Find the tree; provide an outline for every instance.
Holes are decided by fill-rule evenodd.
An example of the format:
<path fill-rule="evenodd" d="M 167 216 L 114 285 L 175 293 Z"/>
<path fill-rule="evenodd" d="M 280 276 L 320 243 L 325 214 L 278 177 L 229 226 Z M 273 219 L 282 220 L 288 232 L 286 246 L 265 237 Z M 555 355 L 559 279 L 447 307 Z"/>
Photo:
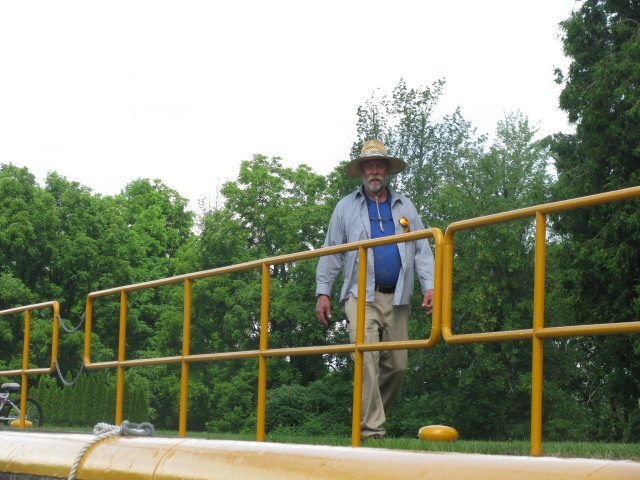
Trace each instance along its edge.
<path fill-rule="evenodd" d="M 449 422 L 460 426 L 461 433 L 476 438 L 490 438 L 525 437 L 528 431 L 528 419 L 514 416 L 510 412 L 528 410 L 530 379 L 530 344 L 510 342 L 448 347 L 413 353 L 405 392 L 409 399 L 397 407 L 403 415 L 410 409 L 423 412 L 427 416 L 409 423 L 405 418 L 395 427 L 407 434 L 419 427 L 420 420 L 432 423 Z M 453 321 L 455 333 L 474 333 L 531 328 L 533 283 L 534 237 L 531 219 L 460 232 L 456 235 L 454 253 Z M 439 214 L 449 222 L 517 209 L 545 202 L 549 195 L 550 178 L 546 171 L 548 160 L 548 148 L 533 139 L 537 131 L 523 114 L 517 111 L 498 123 L 494 142 L 487 152 L 481 153 L 472 138 L 472 130 L 458 130 L 464 144 L 476 146 L 472 149 L 462 149 L 459 156 L 451 155 L 445 163 L 444 175 L 434 202 Z M 415 335 L 424 339 L 428 334 L 425 323 L 417 317 L 412 325 Z M 457 399 L 453 404 L 445 407 L 452 395 Z M 493 402 L 497 395 L 502 400 L 498 403 Z"/>
<path fill-rule="evenodd" d="M 0 310 L 31 303 L 47 296 L 50 285 L 46 276 L 53 254 L 52 241 L 54 240 L 57 221 L 54 211 L 53 198 L 39 188 L 35 181 L 35 177 L 25 168 L 20 168 L 10 164 L 0 164 Z M 24 313 L 0 318 L 0 350 L 3 364 L 8 368 L 21 368 L 20 355 L 22 346 Z M 38 362 L 39 358 L 35 355 L 31 362 Z"/>
<path fill-rule="evenodd" d="M 573 197 L 621 188 L 639 183 L 640 133 L 636 127 L 640 116 L 640 102 L 638 62 L 640 58 L 640 42 L 639 33 L 640 5 L 636 2 L 588 0 L 561 25 L 565 33 L 563 40 L 565 54 L 573 59 L 567 75 L 557 69 L 557 82 L 564 85 L 560 98 L 560 107 L 567 112 L 569 121 L 576 125 L 576 135 L 557 136 L 557 157 L 556 166 L 560 175 L 558 181 L 558 195 Z"/>
<path fill-rule="evenodd" d="M 120 205 L 123 217 L 125 221 L 139 237 L 145 246 L 146 254 L 150 257 L 171 257 L 187 240 L 191 235 L 191 229 L 193 225 L 193 213 L 185 209 L 189 201 L 176 191 L 166 186 L 162 181 L 157 179 L 152 182 L 148 179 L 139 179 L 130 183 L 116 198 Z"/>
<path fill-rule="evenodd" d="M 0 164 L 0 272 L 10 274 L 35 293 L 42 295 L 48 293 L 45 273 L 53 255 L 52 246 L 57 225 L 57 219 L 54 212 L 54 204 L 52 196 L 38 187 L 32 174 L 26 168 L 19 168 L 11 164 Z"/>
<path fill-rule="evenodd" d="M 187 244 L 192 235 L 193 213 L 186 209 L 188 200 L 159 180 L 139 179 L 130 183 L 113 200 L 118 212 L 127 226 L 130 245 L 136 249 L 137 256 L 123 256 L 131 259 L 133 277 L 129 283 L 136 283 L 173 276 L 172 259 L 183 245 Z M 174 286 L 160 288 L 146 289 L 130 294 L 129 299 L 127 335 L 128 347 L 132 356 L 154 351 L 153 338 L 162 319 L 173 313 L 172 309 L 167 310 L 164 305 L 172 298 Z"/>
<path fill-rule="evenodd" d="M 413 199 L 416 206 L 423 215 L 428 211 L 428 199 L 434 195 L 438 187 L 438 181 L 442 174 L 445 158 L 444 151 L 452 145 L 448 134 L 449 121 L 438 122 L 432 117 L 445 83 L 443 79 L 434 82 L 431 87 L 408 88 L 402 78 L 393 91 L 390 100 L 384 92 L 379 92 L 358 108 L 358 141 L 354 143 L 351 154 L 353 159 L 359 156 L 362 145 L 367 139 L 377 139 L 382 141 L 390 154 L 401 158 L 407 162 L 406 170 L 393 179 L 394 183 L 409 197 Z"/>
<path fill-rule="evenodd" d="M 278 159 L 255 155 L 253 159 L 242 163 L 237 180 L 223 185 L 220 192 L 224 197 L 224 203 L 217 208 L 204 213 L 198 227 L 200 234 L 181 247 L 172 263 L 177 272 L 183 273 L 211 269 L 321 247 L 329 214 L 326 210 L 327 184 L 325 178 L 312 172 L 308 166 L 302 165 L 295 169 L 284 168 Z M 197 280 L 193 286 L 191 349 L 192 354 L 258 349 L 260 328 L 262 272 L 259 268 Z M 256 362 L 237 362 L 215 362 L 190 371 L 190 383 L 195 394 L 189 398 L 190 408 L 204 413 L 194 418 L 190 428 L 220 431 L 235 431 L 247 429 L 255 412 L 255 384 L 245 382 L 257 380 Z M 307 260 L 272 266 L 270 270 L 271 294 L 269 340 L 269 348 L 314 345 L 326 342 L 315 317 L 315 299 L 313 292 L 315 261 Z M 269 386 L 297 383 L 306 384 L 324 376 L 328 370 L 321 357 L 298 357 L 269 359 Z M 181 338 L 180 294 L 176 292 L 170 302 L 170 308 L 164 308 L 154 346 L 163 355 L 174 355 L 179 351 Z M 245 398 L 241 404 L 236 401 L 239 396 Z"/>
<path fill-rule="evenodd" d="M 252 162 L 243 162 L 237 182 L 227 182 L 221 190 L 226 199 L 225 206 L 247 232 L 247 249 L 252 259 L 271 257 L 320 247 L 324 240 L 324 235 L 329 214 L 326 205 L 326 181 L 322 176 L 315 174 L 304 164 L 294 170 L 282 167 L 278 158 L 270 159 L 256 154 Z M 316 262 L 304 261 L 271 266 L 272 296 L 270 326 L 270 345 L 285 347 L 317 344 L 323 340 L 315 315 L 315 300 L 313 289 Z M 295 366 L 304 383 L 318 378 L 323 369 L 321 358 L 305 357 L 292 357 L 289 362 Z"/>
<path fill-rule="evenodd" d="M 563 87 L 559 104 L 575 127 L 575 135 L 554 135 L 553 146 L 559 178 L 553 195 L 558 199 L 571 198 L 623 188 L 640 184 L 640 68 L 640 5 L 637 1 L 587 0 L 561 26 L 564 31 L 563 44 L 566 55 L 572 59 L 568 72 L 557 71 L 557 80 Z M 584 209 L 560 215 L 554 226 L 563 243 L 556 249 L 564 268 L 554 276 L 558 292 L 568 303 L 559 322 L 566 324 L 636 321 L 640 316 L 640 225 L 639 200 Z M 580 365 L 588 371 L 587 382 L 581 391 L 582 401 L 588 404 L 594 416 L 613 426 L 606 434 L 599 433 L 599 438 L 620 438 L 630 417 L 638 414 L 640 363 L 637 356 L 640 346 L 637 336 L 616 336 L 586 340 Z M 603 393 L 602 397 L 592 397 L 595 392 Z"/>
<path fill-rule="evenodd" d="M 444 83 L 438 81 L 430 88 L 409 89 L 401 80 L 390 101 L 385 95 L 370 101 L 360 110 L 359 141 L 376 136 L 384 140 L 390 154 L 407 160 L 407 169 L 395 180 L 397 188 L 414 200 L 426 220 L 425 224 L 444 228 L 452 222 L 548 202 L 551 179 L 547 172 L 549 149 L 545 143 L 533 140 L 537 131 L 521 112 L 511 113 L 498 123 L 494 142 L 487 151 L 485 136 L 477 137 L 475 129 L 463 117 L 459 109 L 438 119 L 430 118 Z M 429 351 L 410 351 L 410 367 L 399 399 L 388 414 L 388 432 L 398 435 L 414 435 L 419 427 L 428 423 L 444 423 L 457 425 L 465 436 L 479 438 L 526 437 L 529 427 L 527 418 L 515 417 L 509 412 L 529 410 L 530 369 L 530 344 L 505 343 L 447 347 L 440 345 Z M 456 236 L 454 271 L 454 323 L 457 333 L 531 328 L 533 280 L 533 226 L 532 219 L 462 232 Z M 413 304 L 410 338 L 427 338 L 431 327 L 418 303 Z M 555 410 L 550 420 L 554 422 L 554 434 L 565 419 L 575 417 L 575 410 Z M 562 388 L 550 381 L 550 398 L 562 399 Z M 360 144 L 356 142 L 351 155 L 358 155 Z M 497 395 L 502 399 L 497 405 L 494 400 Z"/>
<path fill-rule="evenodd" d="M 24 314 L 16 314 L 9 316 L 0 316 L 0 370 L 9 369 L 17 369 L 22 368 L 21 357 L 23 333 L 23 322 Z M 29 289 L 25 286 L 19 278 L 15 278 L 11 273 L 0 273 L 0 309 L 6 309 L 21 305 L 28 305 L 36 302 L 37 296 Z"/>
<path fill-rule="evenodd" d="M 51 195 L 55 206 L 54 211 L 57 220 L 55 234 L 50 243 L 53 252 L 51 256 L 50 267 L 46 269 L 51 287 L 47 294 L 60 302 L 63 318 L 79 318 L 83 312 L 86 296 L 89 292 L 114 286 L 130 283 L 135 276 L 131 268 L 140 262 L 142 251 L 134 245 L 129 231 L 111 198 L 92 193 L 91 189 L 68 179 L 54 172 L 50 172 L 45 181 L 45 191 Z"/>
<path fill-rule="evenodd" d="M 78 324 L 84 312 L 87 294 L 91 292 L 153 278 L 146 260 L 148 256 L 144 246 L 135 233 L 126 223 L 120 206 L 113 197 L 105 197 L 92 193 L 91 189 L 68 179 L 54 172 L 50 172 L 45 181 L 45 191 L 54 199 L 54 212 L 57 219 L 55 235 L 50 244 L 53 251 L 49 265 L 45 271 L 50 287 L 45 298 L 53 298 L 59 301 L 61 308 L 61 316 L 69 323 Z M 114 326 L 114 319 L 118 318 L 119 298 L 115 296 L 99 300 L 94 307 L 94 332 L 98 335 L 92 345 L 92 360 L 97 361 L 106 357 L 113 360 L 117 346 L 117 330 Z M 70 335 L 62 335 L 60 364 L 67 368 L 78 368 L 84 333 L 80 331 Z M 132 304 L 130 337 L 136 336 L 138 328 L 136 304 Z M 131 347 L 138 347 L 141 343 L 133 341 Z M 41 348 L 43 356 L 47 353 Z"/>

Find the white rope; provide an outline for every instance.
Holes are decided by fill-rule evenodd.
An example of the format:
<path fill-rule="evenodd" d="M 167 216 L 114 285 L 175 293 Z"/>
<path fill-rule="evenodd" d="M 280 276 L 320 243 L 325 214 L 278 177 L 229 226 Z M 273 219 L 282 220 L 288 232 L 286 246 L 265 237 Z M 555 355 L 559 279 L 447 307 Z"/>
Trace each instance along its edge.
<path fill-rule="evenodd" d="M 96 437 L 83 447 L 78 453 L 72 465 L 68 478 L 68 480 L 75 480 L 78 467 L 82 458 L 88 449 L 96 443 L 107 438 L 120 435 L 125 436 L 153 436 L 155 431 L 153 425 L 149 423 L 133 424 L 125 420 L 120 427 L 104 423 L 98 423 L 94 428 L 94 433 Z"/>

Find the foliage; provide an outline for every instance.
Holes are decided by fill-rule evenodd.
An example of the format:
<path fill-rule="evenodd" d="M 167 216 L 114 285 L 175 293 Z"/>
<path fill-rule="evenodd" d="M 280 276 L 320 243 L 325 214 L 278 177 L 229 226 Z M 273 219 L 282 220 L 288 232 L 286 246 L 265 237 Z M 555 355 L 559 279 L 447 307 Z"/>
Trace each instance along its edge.
<path fill-rule="evenodd" d="M 54 378 L 42 374 L 39 378 L 37 386 L 29 390 L 29 395 L 39 401 L 42 406 L 46 427 L 82 427 L 93 426 L 101 422 L 111 423 L 115 421 L 115 404 L 116 392 L 114 378 L 110 378 L 102 372 L 95 374 L 86 373 L 80 376 L 74 385 L 61 387 Z M 149 421 L 150 413 L 147 392 L 148 388 L 144 381 L 134 375 L 127 374 L 125 384 L 124 411 L 124 417 L 134 423 Z M 71 382 L 71 376 L 67 375 L 67 381 Z"/>
<path fill-rule="evenodd" d="M 104 197 L 52 171 L 41 188 L 27 169 L 0 164 L 0 309 L 52 299 L 60 301 L 67 324 L 78 324 L 89 292 L 192 272 L 207 272 L 213 275 L 193 281 L 190 354 L 203 354 L 258 350 L 263 313 L 262 288 L 269 281 L 269 349 L 349 343 L 338 310 L 330 327 L 323 330 L 316 321 L 314 292 L 316 260 L 278 261 L 279 256 L 321 248 L 333 206 L 361 183 L 344 175 L 342 161 L 325 178 L 307 165 L 286 169 L 279 159 L 257 155 L 242 163 L 237 179 L 223 184 L 213 205 L 202 205 L 195 225 L 186 200 L 159 180 L 135 179 L 118 195 Z M 435 116 L 445 80 L 412 89 L 402 79 L 389 96 L 380 90 L 358 109 L 357 137 L 350 156 L 358 156 L 365 139 L 383 139 L 391 155 L 406 159 L 407 169 L 392 179 L 394 187 L 413 200 L 427 226 L 444 229 L 452 222 L 639 184 L 639 8 L 635 2 L 586 0 L 563 25 L 565 51 L 574 60 L 567 74 L 555 72 L 564 89 L 559 102 L 576 126 L 576 133 L 536 140 L 537 129 L 521 111 L 504 115 L 491 139 L 479 135 L 460 110 Z M 412 350 L 404 388 L 388 415 L 388 434 L 413 438 L 420 426 L 439 423 L 456 426 L 463 438 L 497 440 L 526 438 L 530 428 L 531 349 L 529 341 L 448 346 L 441 343 L 431 350 Z M 638 202 L 626 202 L 550 216 L 552 230 L 548 242 L 546 323 L 551 326 L 610 321 L 636 321 L 640 316 L 640 243 Z M 640 353 L 638 336 L 545 340 L 544 439 L 638 440 Z M 531 328 L 534 260 L 534 226 L 532 218 L 456 233 L 454 255 L 453 327 L 456 334 Z M 267 428 L 271 435 L 346 435 L 350 432 L 353 365 L 347 354 L 273 357 L 268 360 Z M 255 432 L 257 369 L 256 360 L 227 360 L 189 364 L 188 430 L 219 434 Z M 183 343 L 184 286 L 177 284 L 129 293 L 127 305 L 126 359 L 181 356 Z M 95 375 L 82 375 L 74 387 L 61 388 L 45 374 L 31 384 L 30 394 L 43 401 L 46 421 L 63 426 L 112 419 L 116 386 L 108 371 Z M 177 428 L 181 371 L 178 364 L 148 366 L 127 370 L 125 417 L 153 422 L 158 428 Z M 120 297 L 99 297 L 93 304 L 92 361 L 115 360 L 119 341 Z M 0 369 L 21 368 L 23 315 L 0 316 Z M 49 364 L 52 318 L 46 310 L 33 313 L 30 363 L 35 367 Z M 60 336 L 60 360 L 69 381 L 76 374 L 84 341 L 83 331 Z M 432 326 L 415 292 L 410 338 L 428 338 Z M 553 155 L 559 176 L 555 183 L 547 171 Z M 217 270 L 230 265 L 241 266 L 223 275 Z M 336 290 L 332 303 L 339 309 Z"/>
<path fill-rule="evenodd" d="M 464 120 L 459 110 L 438 120 L 431 118 L 443 84 L 437 81 L 431 88 L 410 89 L 401 81 L 394 91 L 391 99 L 370 100 L 360 112 L 359 132 L 360 141 L 377 136 L 383 139 L 391 154 L 407 159 L 407 168 L 397 179 L 398 187 L 411 196 L 425 217 L 424 224 L 444 227 L 454 221 L 516 209 L 545 202 L 549 197 L 550 178 L 546 171 L 549 157 L 547 145 L 533 140 L 537 131 L 520 111 L 509 115 L 498 124 L 493 144 L 486 150 L 486 136 L 477 137 L 470 123 Z M 444 348 L 440 345 L 432 351 L 410 351 L 410 365 L 400 398 L 389 411 L 387 429 L 391 435 L 410 435 L 426 423 L 456 424 L 466 437 L 492 439 L 525 437 L 529 428 L 529 418 L 513 416 L 512 412 L 528 412 L 530 381 L 530 345 L 509 343 Z M 454 325 L 459 325 L 463 332 L 485 332 L 531 328 L 531 294 L 533 290 L 533 233 L 531 221 L 526 220 L 458 233 L 455 242 L 453 309 Z M 428 338 L 430 330 L 422 309 L 416 303 L 412 313 L 411 338 Z M 557 410 L 549 422 L 563 418 L 571 412 Z"/>
<path fill-rule="evenodd" d="M 256 362 L 247 362 L 247 368 L 239 370 L 232 375 L 224 378 L 220 374 L 218 381 L 214 383 L 211 397 L 212 401 L 212 410 L 215 414 L 209 416 L 210 420 L 206 422 L 206 429 L 210 431 L 225 433 L 232 432 L 239 432 L 243 433 L 255 431 L 256 413 L 257 371 Z M 229 370 L 223 367 L 224 371 L 229 372 Z"/>
<path fill-rule="evenodd" d="M 429 211 L 428 200 L 434 196 L 438 188 L 438 181 L 442 174 L 446 156 L 443 152 L 455 149 L 454 140 L 450 135 L 454 127 L 448 116 L 443 122 L 436 122 L 432 117 L 444 85 L 444 80 L 438 80 L 430 87 L 409 88 L 402 79 L 392 92 L 391 98 L 379 90 L 362 106 L 358 108 L 358 141 L 354 142 L 352 150 L 352 158 L 358 157 L 363 143 L 369 139 L 378 139 L 384 143 L 390 155 L 399 157 L 405 160 L 407 167 L 404 172 L 391 179 L 402 192 L 413 200 L 419 212 L 425 214 Z"/>
<path fill-rule="evenodd" d="M 1 164 L 0 169 L 0 272 L 5 275 L 9 274 L 32 291 L 41 294 L 47 294 L 47 287 L 42 274 L 50 264 L 54 252 L 52 246 L 57 224 L 57 219 L 53 210 L 53 197 L 36 185 L 34 176 L 26 168 L 19 168 L 9 164 Z"/>
<path fill-rule="evenodd" d="M 345 382 L 348 378 L 336 379 L 333 375 L 308 384 L 306 387 L 298 385 L 287 385 L 269 390 L 267 397 L 267 407 L 266 428 L 269 433 L 286 433 L 300 435 L 346 435 L 350 433 L 352 390 L 350 382 Z M 344 377 L 343 373 L 338 375 Z"/>
<path fill-rule="evenodd" d="M 554 198 L 565 199 L 640 185 L 640 132 L 638 125 L 640 114 L 640 3 L 609 0 L 587 0 L 561 25 L 564 31 L 563 43 L 565 52 L 572 60 L 567 72 L 557 71 L 557 82 L 563 85 L 559 104 L 575 126 L 575 135 L 555 135 L 551 142 L 559 175 L 554 190 Z M 635 200 L 561 214 L 554 224 L 557 237 L 563 241 L 549 252 L 556 267 L 550 277 L 555 297 L 562 310 L 553 320 L 559 324 L 601 323 L 637 321 L 640 317 L 640 226 L 639 201 Z M 578 395 L 587 409 L 593 426 L 592 438 L 609 440 L 631 435 L 631 418 L 637 418 L 640 395 L 637 379 L 640 372 L 640 339 L 636 336 L 613 336 L 586 340 L 578 363 L 584 382 L 577 386 Z"/>

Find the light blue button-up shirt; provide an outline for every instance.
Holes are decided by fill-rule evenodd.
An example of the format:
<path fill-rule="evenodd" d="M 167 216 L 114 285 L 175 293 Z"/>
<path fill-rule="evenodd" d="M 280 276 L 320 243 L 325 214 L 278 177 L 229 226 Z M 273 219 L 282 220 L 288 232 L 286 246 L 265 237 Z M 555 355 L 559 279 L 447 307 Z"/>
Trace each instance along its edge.
<path fill-rule="evenodd" d="M 333 213 L 328 229 L 324 245 L 326 247 L 371 239 L 371 225 L 365 195 L 362 187 L 340 200 Z M 401 261 L 401 269 L 393 300 L 394 305 L 408 305 L 413 292 L 414 280 L 414 271 L 418 278 L 423 292 L 433 289 L 434 281 L 433 254 L 426 238 L 407 242 L 397 243 Z M 358 250 L 353 250 L 342 254 L 327 255 L 320 258 L 316 274 L 316 295 L 330 295 L 335 280 L 341 269 L 344 268 L 344 282 L 339 300 L 343 302 L 350 296 L 357 297 L 358 263 Z M 423 230 L 424 227 L 415 207 L 409 199 L 388 188 L 392 198 L 392 215 L 395 227 L 395 234 L 402 234 L 405 228 L 397 221 L 404 216 L 409 220 L 411 231 Z M 373 253 L 371 247 L 367 253 L 367 277 L 366 302 L 374 301 L 375 278 Z"/>

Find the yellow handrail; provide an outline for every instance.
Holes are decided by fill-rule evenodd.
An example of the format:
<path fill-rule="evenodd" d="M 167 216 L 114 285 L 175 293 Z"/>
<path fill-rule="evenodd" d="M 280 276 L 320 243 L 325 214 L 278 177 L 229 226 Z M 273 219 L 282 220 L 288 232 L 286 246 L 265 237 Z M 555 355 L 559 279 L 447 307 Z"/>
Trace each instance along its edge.
<path fill-rule="evenodd" d="M 599 335 L 640 332 L 640 322 L 615 323 L 600 325 L 584 325 L 549 328 L 544 328 L 544 318 L 546 247 L 546 218 L 547 214 L 640 197 L 640 186 L 521 209 L 452 223 L 446 230 L 444 244 L 442 335 L 447 344 L 460 344 L 532 339 L 532 352 L 531 455 L 541 455 L 543 351 L 543 338 L 585 335 Z M 536 222 L 533 325 L 531 329 L 453 335 L 452 328 L 453 247 L 455 232 L 511 221 L 535 216 Z"/>
<path fill-rule="evenodd" d="M 264 441 L 265 435 L 267 360 L 272 357 L 334 353 L 353 353 L 355 357 L 352 446 L 360 446 L 360 424 L 362 373 L 362 356 L 365 351 L 389 349 L 407 349 L 430 348 L 436 345 L 440 337 L 441 315 L 441 302 L 435 302 L 432 317 L 432 329 L 428 339 L 364 344 L 364 294 L 360 295 L 358 310 L 357 338 L 354 344 L 316 346 L 268 349 L 268 338 L 270 285 L 270 266 L 354 250 L 358 250 L 365 260 L 359 273 L 359 288 L 366 289 L 366 253 L 368 248 L 432 237 L 436 244 L 435 253 L 434 298 L 439 298 L 442 288 L 442 245 L 444 236 L 438 228 L 415 232 L 286 255 L 136 284 L 89 293 L 86 306 L 84 364 L 87 369 L 117 368 L 116 411 L 116 423 L 120 424 L 122 420 L 124 389 L 124 369 L 128 367 L 164 364 L 181 364 L 181 387 L 178 435 L 185 437 L 187 430 L 188 376 L 190 363 L 220 360 L 258 358 L 257 441 Z M 259 350 L 190 355 L 190 343 L 191 288 L 193 281 L 209 277 L 233 273 L 260 267 L 262 274 L 261 310 Z M 126 360 L 126 346 L 127 306 L 128 292 L 184 282 L 184 311 L 182 356 Z M 118 357 L 115 361 L 91 362 L 91 333 L 93 321 L 93 300 L 110 295 L 120 295 L 120 319 Z"/>
<path fill-rule="evenodd" d="M 352 419 L 352 446 L 360 446 L 360 423 L 363 353 L 367 351 L 397 349 L 421 349 L 435 347 L 441 335 L 447 344 L 460 344 L 522 340 L 532 340 L 531 455 L 541 456 L 543 352 L 543 339 L 587 335 L 627 334 L 640 332 L 640 322 L 632 322 L 545 328 L 544 323 L 546 244 L 546 215 L 611 202 L 640 197 L 640 186 L 627 189 L 542 205 L 452 223 L 446 230 L 445 235 L 437 228 L 310 251 L 302 252 L 94 292 L 87 295 L 84 354 L 84 366 L 89 369 L 117 368 L 116 423 L 121 423 L 124 391 L 124 369 L 128 367 L 164 364 L 181 364 L 181 384 L 179 426 L 179 436 L 186 437 L 189 363 L 224 360 L 258 358 L 258 372 L 257 441 L 264 441 L 265 431 L 267 360 L 273 357 L 335 353 L 353 353 L 355 362 Z M 456 232 L 535 216 L 536 223 L 533 320 L 531 329 L 463 334 L 452 334 L 452 302 L 454 237 Z M 359 250 L 358 307 L 355 344 L 268 349 L 268 334 L 270 286 L 270 266 L 340 253 L 351 250 Z M 367 249 L 377 246 L 414 240 L 433 237 L 435 244 L 435 266 L 434 303 L 431 332 L 428 339 L 392 342 L 364 343 L 364 316 L 366 284 L 366 261 Z M 199 279 L 238 272 L 260 267 L 262 274 L 260 338 L 259 350 L 197 354 L 190 354 L 191 300 L 193 282 Z M 129 292 L 184 282 L 183 340 L 181 356 L 126 360 L 127 301 Z M 22 374 L 22 398 L 26 398 L 27 374 L 52 373 L 57 358 L 59 305 L 55 301 L 41 304 L 0 311 L 1 316 L 25 311 L 25 344 L 23 352 L 23 369 L 0 372 L 0 376 Z M 112 295 L 120 295 L 119 342 L 117 360 L 92 363 L 90 354 L 94 299 Z M 30 318 L 30 311 L 49 306 L 54 307 L 54 321 L 51 365 L 49 369 L 28 369 Z"/>
<path fill-rule="evenodd" d="M 19 428 L 25 429 L 25 420 L 27 393 L 27 381 L 29 375 L 46 374 L 54 372 L 56 367 L 55 366 L 58 356 L 59 338 L 59 322 L 60 308 L 58 302 L 53 301 L 43 303 L 9 309 L 0 311 L 0 316 L 15 314 L 25 312 L 23 343 L 22 369 L 14 370 L 0 371 L 0 376 L 8 376 L 21 375 L 21 381 L 20 416 L 19 424 Z M 48 368 L 37 368 L 29 369 L 30 342 L 31 328 L 31 312 L 35 310 L 45 309 L 46 308 L 52 308 L 53 319 L 52 326 L 51 356 L 50 363 Z"/>

